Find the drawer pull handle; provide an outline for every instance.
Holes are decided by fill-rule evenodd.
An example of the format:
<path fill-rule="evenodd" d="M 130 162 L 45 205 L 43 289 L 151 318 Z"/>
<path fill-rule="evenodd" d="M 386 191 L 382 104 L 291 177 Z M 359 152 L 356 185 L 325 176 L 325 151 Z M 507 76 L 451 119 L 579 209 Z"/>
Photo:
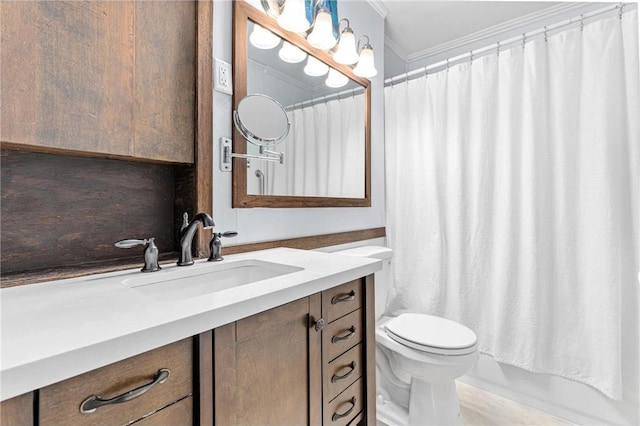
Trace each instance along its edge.
<path fill-rule="evenodd" d="M 129 391 L 110 399 L 103 399 L 99 396 L 93 395 L 82 402 L 80 406 L 80 412 L 84 414 L 93 413 L 96 409 L 106 405 L 122 403 L 132 400 L 144 394 L 158 384 L 164 383 L 169 376 L 170 372 L 168 369 L 160 369 L 154 377 L 152 382 Z"/>
<path fill-rule="evenodd" d="M 348 329 L 348 333 L 342 336 L 336 335 L 332 337 L 332 343 L 337 343 L 341 341 L 350 339 L 350 338 L 354 337 L 356 330 L 356 328 L 357 327 L 353 326 Z"/>
<path fill-rule="evenodd" d="M 349 402 L 353 405 L 345 412 L 340 414 L 338 413 L 337 412 L 333 414 L 332 418 L 332 422 L 336 422 L 336 421 L 349 415 L 354 409 L 356 405 L 356 397 L 352 397 L 352 398 Z"/>
<path fill-rule="evenodd" d="M 356 293 L 353 289 L 350 293 L 344 295 L 340 295 L 334 296 L 331 300 L 331 304 L 333 305 L 344 302 L 353 301 L 355 298 Z"/>
<path fill-rule="evenodd" d="M 348 377 L 355 371 L 356 366 L 356 362 L 354 361 L 349 365 L 350 369 L 347 373 L 346 373 L 342 375 L 338 375 L 334 374 L 331 379 L 331 383 L 335 383 Z"/>

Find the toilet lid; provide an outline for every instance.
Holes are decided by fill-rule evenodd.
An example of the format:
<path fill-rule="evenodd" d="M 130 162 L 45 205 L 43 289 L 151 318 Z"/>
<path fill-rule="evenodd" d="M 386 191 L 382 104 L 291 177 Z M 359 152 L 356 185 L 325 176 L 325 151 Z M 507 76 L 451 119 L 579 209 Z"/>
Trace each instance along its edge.
<path fill-rule="evenodd" d="M 384 325 L 389 336 L 400 343 L 421 351 L 453 355 L 471 353 L 475 348 L 477 338 L 474 332 L 467 327 L 454 321 L 439 317 L 429 315 L 410 313 L 406 313 L 394 318 Z"/>

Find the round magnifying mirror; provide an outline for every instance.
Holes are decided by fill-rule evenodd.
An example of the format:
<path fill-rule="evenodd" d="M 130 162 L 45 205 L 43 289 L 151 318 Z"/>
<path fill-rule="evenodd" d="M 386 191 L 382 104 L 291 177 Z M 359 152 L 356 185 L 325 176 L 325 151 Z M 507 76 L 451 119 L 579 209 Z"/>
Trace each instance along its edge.
<path fill-rule="evenodd" d="M 247 140 L 255 145 L 264 147 L 277 144 L 286 138 L 290 129 L 290 123 L 286 112 L 282 105 L 272 98 L 268 96 L 260 94 L 254 94 L 245 96 L 239 103 L 237 109 L 233 115 L 235 125 L 238 130 Z"/>

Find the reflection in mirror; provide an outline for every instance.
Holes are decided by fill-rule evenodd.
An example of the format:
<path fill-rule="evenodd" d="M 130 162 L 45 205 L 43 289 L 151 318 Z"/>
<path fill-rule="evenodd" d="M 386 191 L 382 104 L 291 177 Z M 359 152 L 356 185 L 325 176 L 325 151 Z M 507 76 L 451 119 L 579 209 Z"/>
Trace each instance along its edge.
<path fill-rule="evenodd" d="M 289 136 L 278 146 L 278 150 L 284 152 L 284 164 L 251 159 L 247 171 L 247 194 L 289 196 L 351 198 L 361 199 L 365 197 L 365 147 L 366 111 L 364 87 L 328 65 L 283 40 L 250 20 L 247 26 L 247 94 L 264 94 L 277 100 L 286 110 L 291 126 Z M 258 147 L 247 146 L 247 154 L 258 155 Z"/>

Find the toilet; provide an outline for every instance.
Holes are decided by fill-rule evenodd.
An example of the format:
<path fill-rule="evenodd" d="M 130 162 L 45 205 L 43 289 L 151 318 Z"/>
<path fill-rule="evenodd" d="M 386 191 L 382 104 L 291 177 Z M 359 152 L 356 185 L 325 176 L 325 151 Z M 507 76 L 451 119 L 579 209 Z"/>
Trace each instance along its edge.
<path fill-rule="evenodd" d="M 467 372 L 478 361 L 477 340 L 474 332 L 462 324 L 440 317 L 416 313 L 404 313 L 396 317 L 383 316 L 392 280 L 390 266 L 393 251 L 387 247 L 365 246 L 334 252 L 338 254 L 383 259 L 383 269 L 375 274 L 377 418 L 378 424 L 395 425 L 461 425 L 460 411 L 455 384 L 455 379 Z"/>

